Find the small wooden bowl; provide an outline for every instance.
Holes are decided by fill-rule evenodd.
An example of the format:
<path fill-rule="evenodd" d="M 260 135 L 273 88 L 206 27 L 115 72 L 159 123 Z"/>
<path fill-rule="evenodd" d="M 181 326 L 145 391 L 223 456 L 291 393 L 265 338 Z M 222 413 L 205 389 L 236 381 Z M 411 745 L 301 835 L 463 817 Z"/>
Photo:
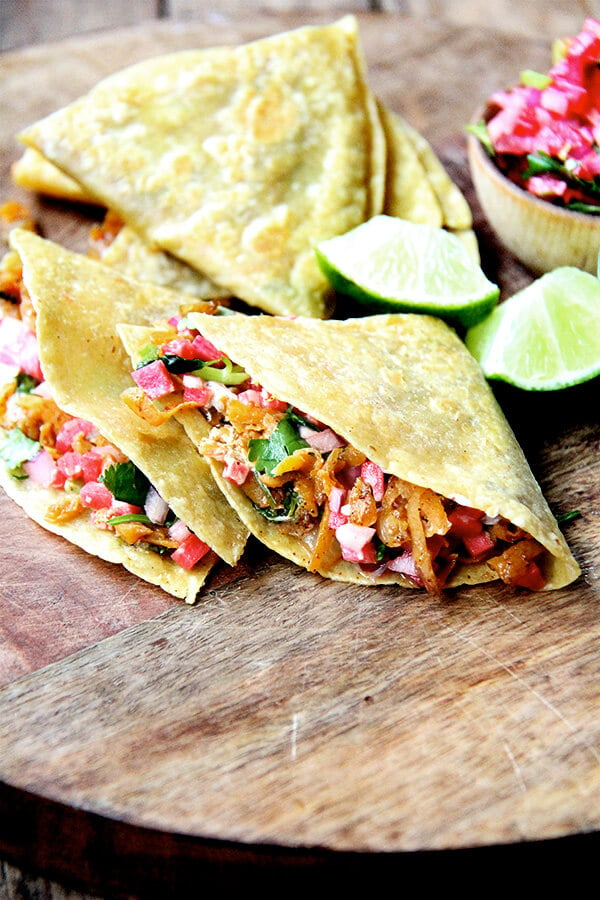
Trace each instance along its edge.
<path fill-rule="evenodd" d="M 504 246 L 534 274 L 539 275 L 561 266 L 574 266 L 597 275 L 600 246 L 600 217 L 563 209 L 532 195 L 515 185 L 502 173 L 474 135 L 468 134 L 468 157 L 472 180 L 484 214 Z M 481 121 L 481 115 L 473 121 Z"/>

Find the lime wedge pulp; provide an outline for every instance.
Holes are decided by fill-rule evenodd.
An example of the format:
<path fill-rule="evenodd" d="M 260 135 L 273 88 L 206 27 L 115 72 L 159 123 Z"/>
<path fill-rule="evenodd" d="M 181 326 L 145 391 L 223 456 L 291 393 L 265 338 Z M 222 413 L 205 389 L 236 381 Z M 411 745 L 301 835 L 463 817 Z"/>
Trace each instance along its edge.
<path fill-rule="evenodd" d="M 562 267 L 542 276 L 495 308 L 485 319 L 468 330 L 465 337 L 467 347 L 479 362 L 487 378 L 504 381 L 526 390 L 556 390 L 582 383 L 600 374 L 600 281 L 593 275 L 572 267 Z"/>
<path fill-rule="evenodd" d="M 352 297 L 371 312 L 412 312 L 432 314 L 467 328 L 482 319 L 498 302 L 499 288 L 489 280 L 458 238 L 446 230 L 385 215 L 377 215 L 347 233 L 322 241 L 315 248 L 318 263 L 336 292 Z"/>

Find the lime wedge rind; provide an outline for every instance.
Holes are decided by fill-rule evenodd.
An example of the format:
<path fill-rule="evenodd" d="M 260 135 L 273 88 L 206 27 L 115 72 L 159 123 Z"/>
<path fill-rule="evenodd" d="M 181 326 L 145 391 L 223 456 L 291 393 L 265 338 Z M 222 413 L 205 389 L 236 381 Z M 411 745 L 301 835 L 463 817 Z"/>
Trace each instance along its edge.
<path fill-rule="evenodd" d="M 319 243 L 314 250 L 318 264 L 336 292 L 350 297 L 370 312 L 413 312 L 434 315 L 467 328 L 486 316 L 497 303 L 500 293 L 498 286 L 489 280 L 458 238 L 442 229 L 381 215 L 376 216 L 349 232 Z"/>
<path fill-rule="evenodd" d="M 557 391 L 582 384 L 600 376 L 600 283 L 595 276 L 571 267 L 562 267 L 543 276 L 499 305 L 483 320 L 468 330 L 465 336 L 465 343 L 488 379 L 507 383 L 521 389 L 532 391 Z"/>

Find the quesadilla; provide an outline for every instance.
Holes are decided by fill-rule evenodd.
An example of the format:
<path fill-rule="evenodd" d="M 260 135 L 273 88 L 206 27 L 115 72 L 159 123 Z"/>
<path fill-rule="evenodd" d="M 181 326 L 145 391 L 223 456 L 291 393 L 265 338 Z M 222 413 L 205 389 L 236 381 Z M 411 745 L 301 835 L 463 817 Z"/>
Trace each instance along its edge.
<path fill-rule="evenodd" d="M 103 559 L 120 564 L 142 578 L 191 603 L 219 558 L 234 566 L 242 554 L 249 533 L 214 482 L 208 465 L 186 440 L 182 427 L 174 420 L 152 429 L 120 403 L 120 396 L 129 379 L 130 364 L 115 333 L 115 322 L 123 318 L 148 323 L 167 314 L 180 314 L 181 296 L 153 286 L 137 284 L 93 260 L 65 250 L 31 232 L 16 229 L 10 235 L 13 290 L 0 318 L 0 360 L 5 364 L 0 401 L 0 460 L 0 483 L 6 493 L 42 526 Z"/>
<path fill-rule="evenodd" d="M 374 99 L 367 83 L 356 20 L 349 15 L 328 26 L 307 26 L 240 46 L 181 51 L 139 63 L 102 80 L 87 95 L 24 130 L 19 137 L 81 186 L 87 195 L 121 217 L 137 234 L 201 272 L 233 295 L 269 313 L 327 316 L 331 310 L 330 288 L 316 265 L 312 248 L 316 242 L 348 230 L 382 209 L 385 184 L 385 140 Z"/>
<path fill-rule="evenodd" d="M 223 491 L 251 532 L 273 550 L 310 570 L 332 579 L 373 584 L 392 582 L 436 593 L 445 588 L 500 579 L 518 588 L 549 589 L 564 586 L 578 577 L 579 569 L 516 440 L 480 370 L 454 331 L 440 320 L 424 315 L 382 315 L 344 321 L 237 315 L 192 314 L 160 332 L 123 324 L 117 328 L 134 364 L 132 385 L 122 399 L 149 421 L 152 412 L 177 415 L 192 442 L 208 460 Z"/>

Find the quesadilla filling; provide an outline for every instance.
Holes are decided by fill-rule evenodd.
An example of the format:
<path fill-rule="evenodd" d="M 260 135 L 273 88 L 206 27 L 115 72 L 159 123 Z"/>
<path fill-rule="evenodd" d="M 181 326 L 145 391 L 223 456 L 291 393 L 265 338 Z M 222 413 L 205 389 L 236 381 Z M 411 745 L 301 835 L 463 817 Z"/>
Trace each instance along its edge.
<path fill-rule="evenodd" d="M 443 589 L 455 568 L 486 563 L 497 577 L 512 585 L 539 590 L 545 586 L 542 558 L 546 549 L 526 532 L 500 517 L 492 518 L 458 498 L 451 499 L 388 473 L 324 424 L 270 394 L 182 318 L 161 333 L 161 341 L 144 348 L 137 368 L 132 374 L 136 384 L 123 399 L 141 415 L 155 422 L 184 408 L 196 407 L 212 427 L 199 448 L 203 455 L 222 464 L 222 475 L 242 491 L 261 515 L 310 549 L 310 571 L 325 571 L 340 558 L 377 577 L 396 572 L 433 594 Z"/>
<path fill-rule="evenodd" d="M 7 377 L 0 381 L 0 428 L 4 434 L 0 446 L 0 458 L 13 478 L 27 480 L 41 488 L 56 491 L 56 500 L 47 508 L 46 519 L 53 524 L 66 523 L 87 515 L 97 528 L 111 531 L 126 544 L 151 550 L 170 557 L 178 565 L 189 571 L 201 560 L 206 561 L 213 551 L 178 519 L 141 471 L 88 421 L 70 415 L 61 410 L 53 399 L 40 367 L 35 330 L 35 312 L 22 282 L 20 262 L 16 253 L 8 252 L 0 263 L 0 363 L 7 367 Z"/>

